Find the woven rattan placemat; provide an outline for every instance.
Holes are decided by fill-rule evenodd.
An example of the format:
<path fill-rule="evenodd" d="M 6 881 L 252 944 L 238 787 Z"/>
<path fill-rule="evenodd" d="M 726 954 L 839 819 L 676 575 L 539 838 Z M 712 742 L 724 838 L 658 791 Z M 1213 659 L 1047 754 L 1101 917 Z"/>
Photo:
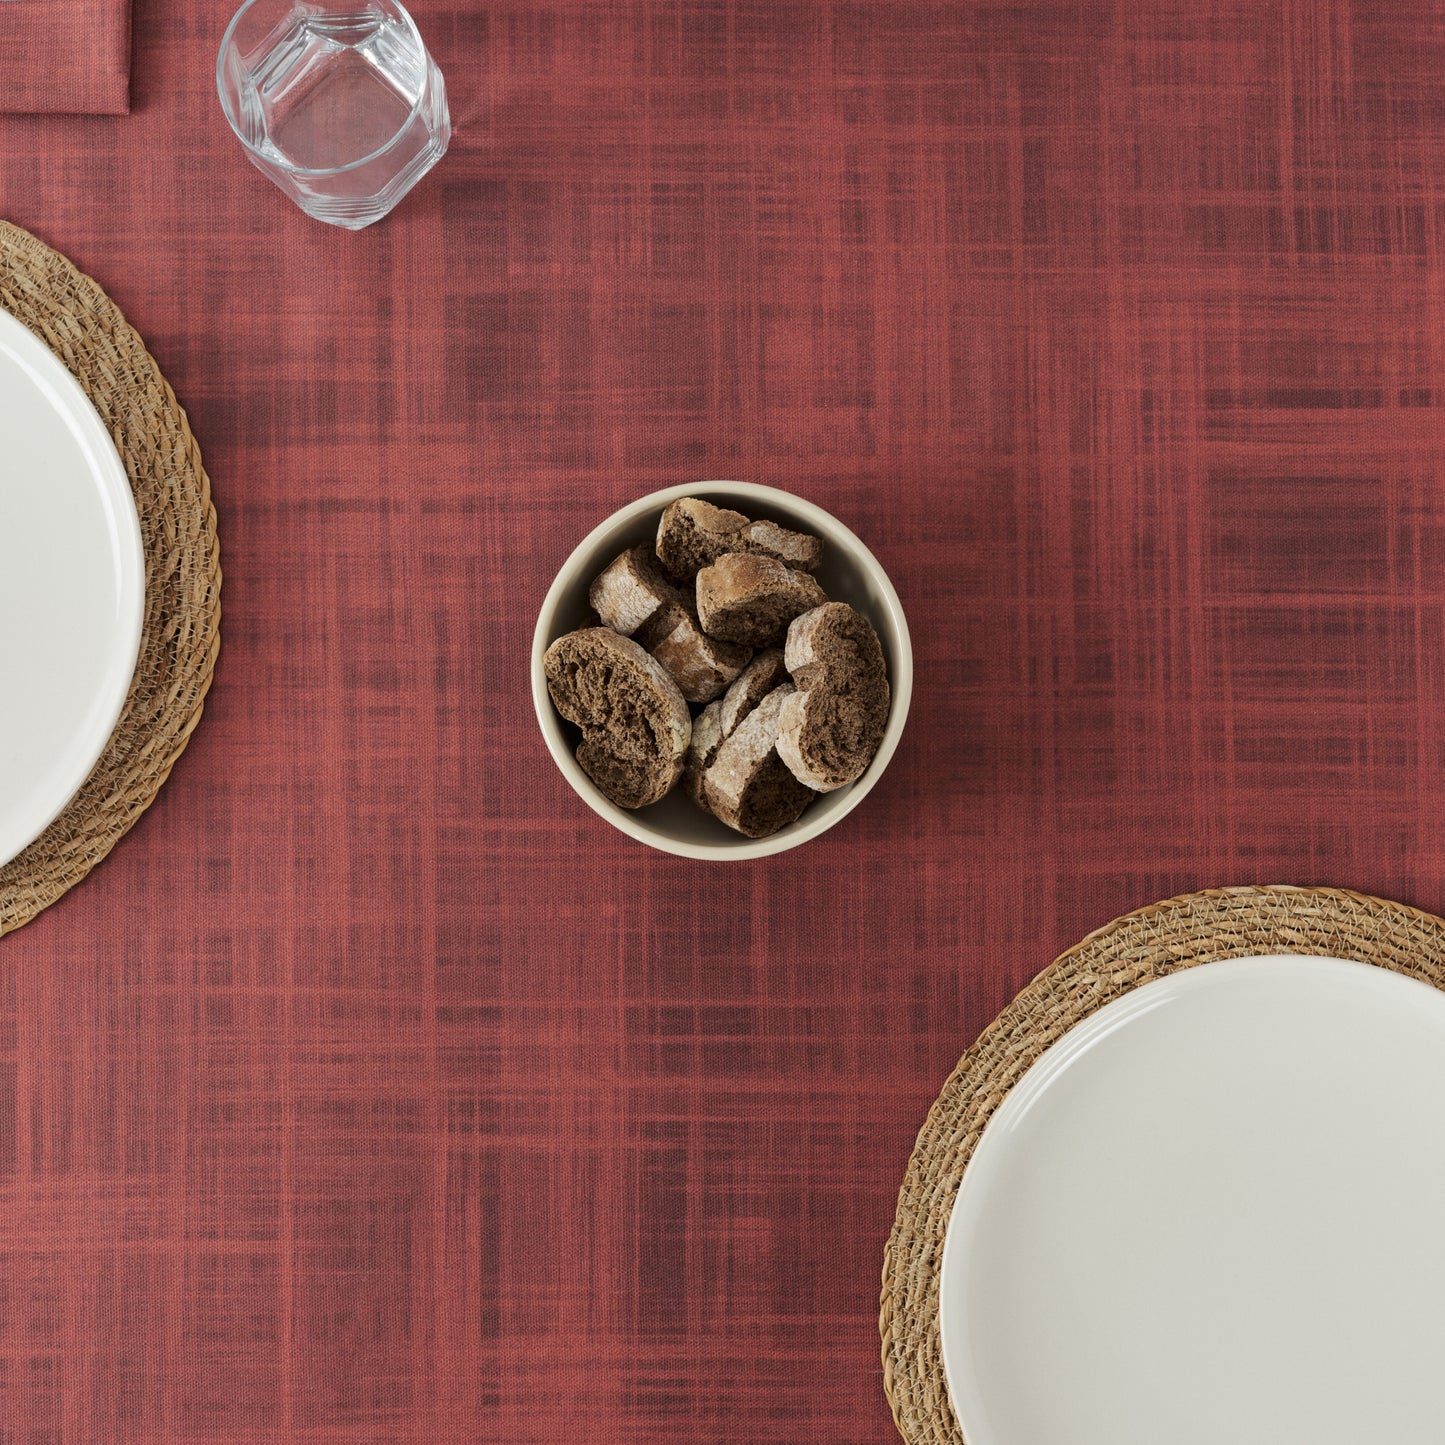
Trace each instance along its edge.
<path fill-rule="evenodd" d="M 0 870 L 0 936 L 25 924 L 87 875 L 152 802 L 198 723 L 218 655 L 221 577 L 215 513 L 201 457 L 184 412 L 141 339 L 100 287 L 58 253 L 12 223 L 0 222 L 0 304 L 40 336 L 78 379 L 108 428 L 126 467 L 137 504 L 146 555 L 145 619 L 137 669 L 120 720 L 93 774 L 59 817 L 38 839 Z"/>
<path fill-rule="evenodd" d="M 880 1316 L 884 1385 L 898 1429 L 910 1445 L 959 1445 L 963 1440 L 948 1398 L 938 1331 L 938 1282 L 946 1229 L 965 1166 L 996 1107 L 1034 1061 L 1065 1032 L 1109 1002 L 1151 980 L 1203 963 L 1257 954 L 1302 953 L 1359 960 L 1445 987 L 1445 921 L 1403 905 L 1342 890 L 1273 886 L 1216 890 L 1178 897 L 1117 919 L 1069 950 L 1036 977 L 981 1035 L 950 1076 L 921 1129 L 899 1196 L 895 1222 L 885 1250 Z"/>

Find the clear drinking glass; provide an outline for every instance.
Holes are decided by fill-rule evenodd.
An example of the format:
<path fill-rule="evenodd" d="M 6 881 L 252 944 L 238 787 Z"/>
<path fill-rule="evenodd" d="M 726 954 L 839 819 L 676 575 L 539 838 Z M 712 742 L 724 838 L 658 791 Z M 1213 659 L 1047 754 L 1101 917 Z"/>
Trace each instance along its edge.
<path fill-rule="evenodd" d="M 307 213 L 322 222 L 358 230 L 384 217 L 444 154 L 451 134 L 443 79 L 407 10 L 390 0 L 249 0 L 232 19 L 223 39 L 217 65 L 217 84 L 223 110 L 254 164 Z"/>

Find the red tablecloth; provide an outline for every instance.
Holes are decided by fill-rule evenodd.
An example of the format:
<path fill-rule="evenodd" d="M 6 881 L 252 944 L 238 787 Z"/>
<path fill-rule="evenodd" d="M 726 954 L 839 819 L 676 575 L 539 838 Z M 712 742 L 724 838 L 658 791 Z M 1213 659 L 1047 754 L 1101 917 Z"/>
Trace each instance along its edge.
<path fill-rule="evenodd" d="M 157 805 L 89 882 L 0 947 L 0 1434 L 17 1445 L 431 1445 L 431 1441 L 888 1442 L 875 1324 L 880 1254 L 915 1129 L 961 1049 L 1034 970 L 1108 917 L 1175 891 L 1238 881 L 1327 882 L 1445 906 L 1445 108 L 1445 35 L 1435 6 L 1158 0 L 1152 4 L 416 3 L 450 87 L 457 136 L 444 163 L 384 224 L 355 236 L 309 222 L 249 167 L 213 99 L 212 60 L 230 7 L 138 0 L 131 118 L 0 120 L 2 208 L 101 279 L 149 341 L 189 410 L 213 477 L 225 548 L 224 654 L 204 723 Z M 550 763 L 532 716 L 525 663 L 536 606 L 571 545 L 612 508 L 663 483 L 721 475 L 789 486 L 854 526 L 890 570 L 912 622 L 918 676 L 909 733 L 875 794 L 826 838 L 769 864 L 700 867 L 635 847 L 579 804 Z"/>

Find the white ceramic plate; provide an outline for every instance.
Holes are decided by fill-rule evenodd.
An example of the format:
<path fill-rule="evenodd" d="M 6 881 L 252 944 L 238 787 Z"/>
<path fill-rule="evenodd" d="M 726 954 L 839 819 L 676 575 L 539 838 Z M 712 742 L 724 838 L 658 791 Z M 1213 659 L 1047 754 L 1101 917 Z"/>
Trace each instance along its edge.
<path fill-rule="evenodd" d="M 124 467 L 101 420 L 78 384 L 46 346 L 15 318 L 0 310 L 0 657 L 0 864 L 11 859 L 46 828 L 80 787 L 103 751 L 124 704 L 138 654 L 144 606 L 144 557 L 138 520 Z"/>
<path fill-rule="evenodd" d="M 966 1170 L 947 1233 L 941 1280 L 941 1339 L 954 1410 L 969 1445 L 1439 1445 L 1445 1424 L 1445 995 L 1427 985 L 1360 963 L 1292 956 L 1206 964 L 1140 988 L 1088 1018 L 1043 1055 L 997 1109 Z"/>

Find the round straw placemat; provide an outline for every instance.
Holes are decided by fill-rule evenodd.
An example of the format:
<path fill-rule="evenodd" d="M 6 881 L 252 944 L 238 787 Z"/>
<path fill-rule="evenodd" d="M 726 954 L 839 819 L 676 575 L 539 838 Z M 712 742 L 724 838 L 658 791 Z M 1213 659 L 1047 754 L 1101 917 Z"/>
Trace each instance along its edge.
<path fill-rule="evenodd" d="M 78 380 L 106 424 L 128 473 L 140 519 L 146 559 L 145 616 L 138 664 L 121 718 L 98 764 L 75 798 L 39 838 L 0 870 L 0 936 L 20 927 L 87 875 L 149 806 L 185 747 L 201 715 L 219 649 L 220 573 L 216 518 L 200 453 L 179 403 L 144 344 L 103 290 L 55 251 L 13 224 L 0 221 L 0 304 L 44 340 Z"/>
<path fill-rule="evenodd" d="M 965 1054 L 927 1116 L 900 1191 L 896 1217 L 884 1254 L 880 1321 L 884 1386 L 899 1432 L 913 1445 L 960 1445 L 964 1440 L 950 1406 L 938 1335 L 939 1277 L 945 1234 L 964 1170 L 992 1114 L 1023 1073 L 1063 1034 L 1103 1006 L 1147 982 L 1200 964 L 1249 955 L 1297 953 L 1358 960 L 1445 987 L 1445 921 L 1403 905 L 1339 889 L 1272 886 L 1214 890 L 1177 897 L 1115 920 L 1065 953 L 1029 983 Z"/>

